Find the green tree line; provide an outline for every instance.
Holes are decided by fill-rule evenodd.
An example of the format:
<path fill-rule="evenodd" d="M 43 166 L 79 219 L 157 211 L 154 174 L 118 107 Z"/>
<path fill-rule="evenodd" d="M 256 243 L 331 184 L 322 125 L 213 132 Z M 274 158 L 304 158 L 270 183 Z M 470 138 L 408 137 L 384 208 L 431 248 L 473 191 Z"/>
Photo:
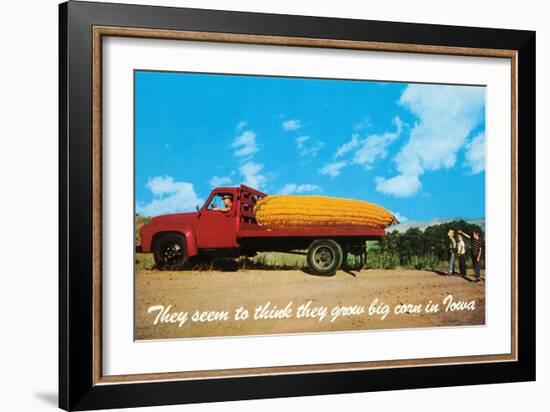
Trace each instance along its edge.
<path fill-rule="evenodd" d="M 367 249 L 367 267 L 389 269 L 398 267 L 407 268 L 437 270 L 446 270 L 449 258 L 448 245 L 449 240 L 447 234 L 450 228 L 455 230 L 455 240 L 459 229 L 469 234 L 475 230 L 481 232 L 481 239 L 485 240 L 484 231 L 479 225 L 469 223 L 463 220 L 456 220 L 440 224 L 428 226 L 424 231 L 417 228 L 410 228 L 405 232 L 391 231 L 380 242 L 368 242 Z M 467 253 L 467 266 L 472 266 L 469 252 L 470 241 L 465 237 Z M 482 269 L 485 261 L 482 257 Z"/>

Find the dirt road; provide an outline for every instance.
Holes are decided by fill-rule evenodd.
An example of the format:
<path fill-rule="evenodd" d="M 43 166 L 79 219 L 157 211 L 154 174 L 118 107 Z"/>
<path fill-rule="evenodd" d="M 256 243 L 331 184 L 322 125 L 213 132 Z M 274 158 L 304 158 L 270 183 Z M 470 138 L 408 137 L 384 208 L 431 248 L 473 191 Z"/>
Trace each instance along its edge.
<path fill-rule="evenodd" d="M 332 277 L 312 276 L 300 270 L 241 270 L 233 272 L 211 271 L 190 271 L 168 272 L 138 270 L 136 277 L 136 339 L 188 338 L 192 337 L 253 335 L 277 333 L 312 332 L 466 325 L 480 325 L 485 323 L 485 282 L 474 283 L 470 274 L 468 279 L 443 276 L 433 272 L 409 270 L 368 270 L 348 272 L 339 271 Z M 234 320 L 235 310 L 242 306 L 248 310 L 249 316 L 247 320 Z M 430 301 L 440 305 L 437 313 L 426 313 L 426 306 Z M 376 313 L 368 313 L 375 298 L 378 302 Z M 302 312 L 303 317 L 298 317 L 298 310 L 302 304 Z M 404 313 L 395 314 L 396 307 Z M 332 316 L 339 313 L 335 320 L 331 322 Z M 388 305 L 384 319 L 384 305 Z M 315 316 L 312 308 L 319 308 Z M 158 308 L 148 313 L 150 307 Z M 414 307 L 406 304 L 422 305 Z"/>

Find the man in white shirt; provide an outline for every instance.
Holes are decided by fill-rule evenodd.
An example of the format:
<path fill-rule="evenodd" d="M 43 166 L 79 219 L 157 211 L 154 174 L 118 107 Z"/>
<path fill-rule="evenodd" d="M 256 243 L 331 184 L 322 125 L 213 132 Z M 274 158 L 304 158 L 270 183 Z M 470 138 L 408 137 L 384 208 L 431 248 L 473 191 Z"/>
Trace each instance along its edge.
<path fill-rule="evenodd" d="M 467 276 L 466 275 L 466 249 L 464 239 L 461 233 L 459 232 L 458 236 L 458 240 L 457 253 L 459 261 L 459 267 L 460 275 L 463 277 Z"/>
<path fill-rule="evenodd" d="M 455 261 L 457 249 L 457 244 L 455 238 L 455 231 L 452 229 L 450 229 L 447 234 L 449 239 L 448 247 L 449 257 L 448 275 L 450 276 L 454 275 L 455 265 Z"/>

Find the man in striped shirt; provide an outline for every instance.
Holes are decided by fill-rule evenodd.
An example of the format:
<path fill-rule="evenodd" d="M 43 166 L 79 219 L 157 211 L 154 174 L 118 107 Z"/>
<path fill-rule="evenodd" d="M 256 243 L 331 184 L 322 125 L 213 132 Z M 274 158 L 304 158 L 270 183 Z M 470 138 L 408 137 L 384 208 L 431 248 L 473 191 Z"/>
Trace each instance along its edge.
<path fill-rule="evenodd" d="M 465 233 L 459 230 L 459 233 L 471 240 L 471 256 L 474 269 L 475 273 L 475 278 L 476 282 L 480 282 L 480 264 L 483 248 L 483 243 L 481 239 L 479 231 L 475 230 L 470 234 Z"/>

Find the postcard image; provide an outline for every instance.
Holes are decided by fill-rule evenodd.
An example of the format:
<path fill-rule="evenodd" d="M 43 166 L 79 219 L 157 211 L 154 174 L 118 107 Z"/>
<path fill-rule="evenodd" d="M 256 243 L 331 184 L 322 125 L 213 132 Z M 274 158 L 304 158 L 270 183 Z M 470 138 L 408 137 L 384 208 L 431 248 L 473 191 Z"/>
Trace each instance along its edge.
<path fill-rule="evenodd" d="M 135 226 L 135 340 L 141 340 L 313 333 L 362 332 L 400 329 L 479 326 L 485 324 L 485 278 L 485 231 L 485 87 L 480 85 L 455 85 L 367 80 L 134 70 Z"/>

